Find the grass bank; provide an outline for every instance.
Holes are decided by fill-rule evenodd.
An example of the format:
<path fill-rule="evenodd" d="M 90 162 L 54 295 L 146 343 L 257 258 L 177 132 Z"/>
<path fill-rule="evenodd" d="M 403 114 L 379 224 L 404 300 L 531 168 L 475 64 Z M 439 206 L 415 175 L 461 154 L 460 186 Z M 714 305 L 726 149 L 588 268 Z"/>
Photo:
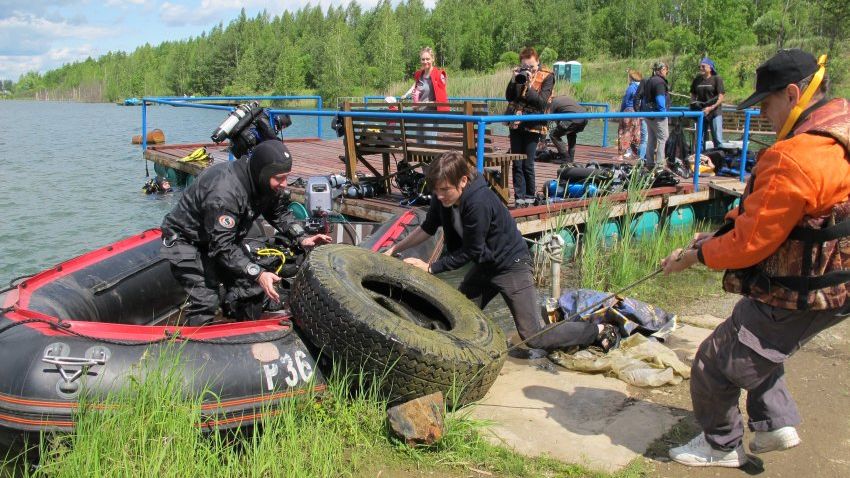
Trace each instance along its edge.
<path fill-rule="evenodd" d="M 530 459 L 489 443 L 482 438 L 484 423 L 470 419 L 463 410 L 448 415 L 445 437 L 432 447 L 411 448 L 403 445 L 388 435 L 385 411 L 387 404 L 377 393 L 378 388 L 351 376 L 331 376 L 327 391 L 319 396 L 305 396 L 280 402 L 280 411 L 253 428 L 219 433 L 203 433 L 199 427 L 202 397 L 184 397 L 177 364 L 180 351 L 168 354 L 138 374 L 127 389 L 110 397 L 99 411 L 84 404 L 76 419 L 76 432 L 62 436 L 44 436 L 37 448 L 42 459 L 37 465 L 22 456 L 7 461 L 0 474 L 6 476 L 75 478 L 83 476 L 112 477 L 250 477 L 429 476 L 457 477 L 476 474 L 513 477 L 541 476 L 636 477 L 644 473 L 645 465 L 637 462 L 616 475 L 608 475 L 548 459 Z"/>

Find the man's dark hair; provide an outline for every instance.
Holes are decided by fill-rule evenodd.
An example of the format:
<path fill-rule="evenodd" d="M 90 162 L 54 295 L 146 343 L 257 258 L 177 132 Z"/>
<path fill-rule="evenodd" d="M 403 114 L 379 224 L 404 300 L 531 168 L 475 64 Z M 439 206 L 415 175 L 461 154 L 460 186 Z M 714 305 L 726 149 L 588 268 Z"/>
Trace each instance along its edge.
<path fill-rule="evenodd" d="M 457 151 L 450 151 L 444 153 L 430 164 L 425 178 L 432 187 L 441 181 L 445 181 L 450 185 L 455 187 L 459 185 L 462 177 L 467 176 L 471 182 L 476 176 L 476 171 L 472 169 L 463 154 Z"/>

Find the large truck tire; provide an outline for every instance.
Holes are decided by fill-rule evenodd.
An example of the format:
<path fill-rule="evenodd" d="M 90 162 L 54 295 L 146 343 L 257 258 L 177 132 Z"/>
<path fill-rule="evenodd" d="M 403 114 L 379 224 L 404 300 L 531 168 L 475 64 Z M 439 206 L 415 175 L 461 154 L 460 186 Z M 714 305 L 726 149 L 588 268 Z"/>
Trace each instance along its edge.
<path fill-rule="evenodd" d="M 394 258 L 348 245 L 325 245 L 314 250 L 302 266 L 293 285 L 290 306 L 295 323 L 305 337 L 326 357 L 330 356 L 335 364 L 346 367 L 348 373 L 382 377 L 380 383 L 391 402 L 400 402 L 438 391 L 442 391 L 450 406 L 460 406 L 481 399 L 497 377 L 504 362 L 506 345 L 503 333 L 477 306 L 444 281 Z"/>

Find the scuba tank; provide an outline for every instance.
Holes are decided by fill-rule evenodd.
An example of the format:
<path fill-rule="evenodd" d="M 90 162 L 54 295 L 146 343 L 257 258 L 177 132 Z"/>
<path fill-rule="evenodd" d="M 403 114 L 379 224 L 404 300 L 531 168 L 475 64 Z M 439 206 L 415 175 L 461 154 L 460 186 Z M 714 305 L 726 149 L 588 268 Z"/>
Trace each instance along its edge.
<path fill-rule="evenodd" d="M 250 103 L 241 104 L 228 115 L 225 119 L 216 129 L 210 137 L 216 143 L 222 142 L 230 136 L 232 132 L 240 130 L 252 122 L 259 106 L 258 102 L 255 101 Z M 242 128 L 235 128 L 238 124 Z"/>

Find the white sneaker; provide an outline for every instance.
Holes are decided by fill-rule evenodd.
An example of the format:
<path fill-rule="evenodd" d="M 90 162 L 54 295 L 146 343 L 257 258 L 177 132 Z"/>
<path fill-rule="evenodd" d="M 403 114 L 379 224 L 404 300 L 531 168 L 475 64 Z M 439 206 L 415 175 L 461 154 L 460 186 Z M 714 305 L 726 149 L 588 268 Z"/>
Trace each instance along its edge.
<path fill-rule="evenodd" d="M 685 445 L 679 447 L 671 448 L 669 454 L 671 459 L 681 464 L 689 466 L 700 467 L 716 466 L 721 467 L 737 468 L 746 464 L 748 459 L 741 444 L 735 450 L 731 451 L 716 450 L 706 441 L 704 433 L 701 433 Z"/>
<path fill-rule="evenodd" d="M 800 444 L 801 440 L 795 428 L 791 426 L 785 426 L 773 431 L 765 432 L 756 431 L 749 445 L 750 451 L 755 454 L 759 454 L 774 451 L 782 451 L 796 446 Z"/>

